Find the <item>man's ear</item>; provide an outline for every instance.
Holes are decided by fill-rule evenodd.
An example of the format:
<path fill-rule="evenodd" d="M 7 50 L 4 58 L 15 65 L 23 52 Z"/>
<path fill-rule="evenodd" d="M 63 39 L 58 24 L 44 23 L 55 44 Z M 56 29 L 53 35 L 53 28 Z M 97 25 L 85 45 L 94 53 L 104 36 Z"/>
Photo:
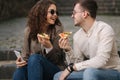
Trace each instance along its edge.
<path fill-rule="evenodd" d="M 89 15 L 88 11 L 85 10 L 83 14 L 84 19 L 85 18 L 89 16 Z"/>

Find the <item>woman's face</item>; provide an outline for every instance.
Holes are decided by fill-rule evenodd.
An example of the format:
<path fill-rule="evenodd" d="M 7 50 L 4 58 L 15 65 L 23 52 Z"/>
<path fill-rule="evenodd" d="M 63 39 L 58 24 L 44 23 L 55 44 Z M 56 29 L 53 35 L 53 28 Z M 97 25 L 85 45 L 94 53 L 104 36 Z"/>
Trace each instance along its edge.
<path fill-rule="evenodd" d="M 55 22 L 58 16 L 57 13 L 56 6 L 53 4 L 51 4 L 48 9 L 47 18 L 48 25 L 49 24 L 55 24 Z"/>

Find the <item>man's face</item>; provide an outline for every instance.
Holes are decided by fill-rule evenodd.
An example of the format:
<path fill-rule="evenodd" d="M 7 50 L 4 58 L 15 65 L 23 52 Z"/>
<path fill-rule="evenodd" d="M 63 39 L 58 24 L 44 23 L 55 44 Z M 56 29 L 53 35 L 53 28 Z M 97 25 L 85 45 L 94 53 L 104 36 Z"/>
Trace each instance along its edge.
<path fill-rule="evenodd" d="M 74 25 L 76 26 L 80 26 L 84 20 L 83 19 L 84 10 L 83 10 L 81 6 L 77 3 L 74 7 L 72 17 L 74 20 Z"/>

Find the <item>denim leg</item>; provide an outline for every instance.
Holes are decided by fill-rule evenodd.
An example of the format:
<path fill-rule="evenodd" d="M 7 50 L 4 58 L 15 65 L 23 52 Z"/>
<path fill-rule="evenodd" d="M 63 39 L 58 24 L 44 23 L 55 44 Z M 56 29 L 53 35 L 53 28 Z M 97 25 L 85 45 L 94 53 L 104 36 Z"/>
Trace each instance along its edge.
<path fill-rule="evenodd" d="M 17 68 L 13 75 L 13 80 L 27 80 L 27 66 L 23 66 L 25 67 Z"/>
<path fill-rule="evenodd" d="M 32 55 L 31 55 L 28 61 L 28 80 L 52 80 L 55 73 L 61 70 L 56 66 L 50 62 L 44 57 L 40 54 L 34 54 Z"/>
<path fill-rule="evenodd" d="M 120 76 L 119 78 L 120 75 L 120 72 L 116 71 L 117 70 L 107 69 L 99 69 L 93 68 L 89 68 L 85 70 L 83 76 L 84 79 L 82 80 L 120 80 Z"/>
<path fill-rule="evenodd" d="M 83 70 L 76 72 L 75 71 L 70 74 L 67 78 L 66 80 L 83 80 Z M 62 72 L 63 71 L 56 73 L 54 76 L 54 80 L 58 80 Z"/>
<path fill-rule="evenodd" d="M 62 71 L 58 72 L 54 75 L 53 80 L 59 80 L 60 74 L 61 76 Z"/>
<path fill-rule="evenodd" d="M 101 69 L 91 68 L 87 68 L 87 69 L 80 71 L 76 72 L 72 72 L 67 78 L 66 80 L 120 80 L 120 72 L 116 71 L 117 70 L 107 69 Z M 59 72 L 54 75 L 54 80 L 58 80 L 62 72 Z"/>

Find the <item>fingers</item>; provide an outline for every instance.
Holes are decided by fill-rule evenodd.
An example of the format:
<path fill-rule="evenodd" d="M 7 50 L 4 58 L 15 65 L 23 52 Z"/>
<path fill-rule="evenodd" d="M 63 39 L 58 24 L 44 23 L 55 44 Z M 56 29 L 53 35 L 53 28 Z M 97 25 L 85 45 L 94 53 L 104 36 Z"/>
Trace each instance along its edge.
<path fill-rule="evenodd" d="M 22 67 L 28 64 L 26 62 L 22 62 L 18 64 L 17 65 L 18 69 L 20 67 Z"/>
<path fill-rule="evenodd" d="M 25 61 L 21 61 L 21 60 L 20 56 L 18 59 L 17 57 L 16 63 L 17 67 L 21 67 L 26 65 L 28 63 Z"/>
<path fill-rule="evenodd" d="M 66 52 L 71 50 L 71 49 L 68 38 L 64 39 L 65 38 L 60 38 L 59 40 L 59 44 L 60 48 L 64 49 Z"/>
<path fill-rule="evenodd" d="M 59 42 L 59 46 L 62 48 L 64 48 L 69 45 L 68 39 L 66 38 L 67 39 L 60 38 Z"/>
<path fill-rule="evenodd" d="M 37 35 L 39 43 L 41 43 L 44 47 L 48 48 L 52 48 L 53 47 L 50 41 L 51 40 L 45 37 L 42 37 L 38 35 Z"/>
<path fill-rule="evenodd" d="M 40 42 L 49 41 L 49 37 L 46 37 L 39 34 L 37 34 L 38 41 Z"/>
<path fill-rule="evenodd" d="M 40 43 L 44 40 L 41 39 L 43 38 L 38 35 L 37 36 L 38 40 Z"/>
<path fill-rule="evenodd" d="M 38 41 L 42 44 L 43 44 L 49 41 L 49 39 L 42 37 L 38 35 L 37 34 Z"/>
<path fill-rule="evenodd" d="M 61 76 L 60 74 L 59 80 L 66 80 L 67 76 L 71 73 L 69 71 L 65 69 L 66 70 L 62 71 Z"/>

